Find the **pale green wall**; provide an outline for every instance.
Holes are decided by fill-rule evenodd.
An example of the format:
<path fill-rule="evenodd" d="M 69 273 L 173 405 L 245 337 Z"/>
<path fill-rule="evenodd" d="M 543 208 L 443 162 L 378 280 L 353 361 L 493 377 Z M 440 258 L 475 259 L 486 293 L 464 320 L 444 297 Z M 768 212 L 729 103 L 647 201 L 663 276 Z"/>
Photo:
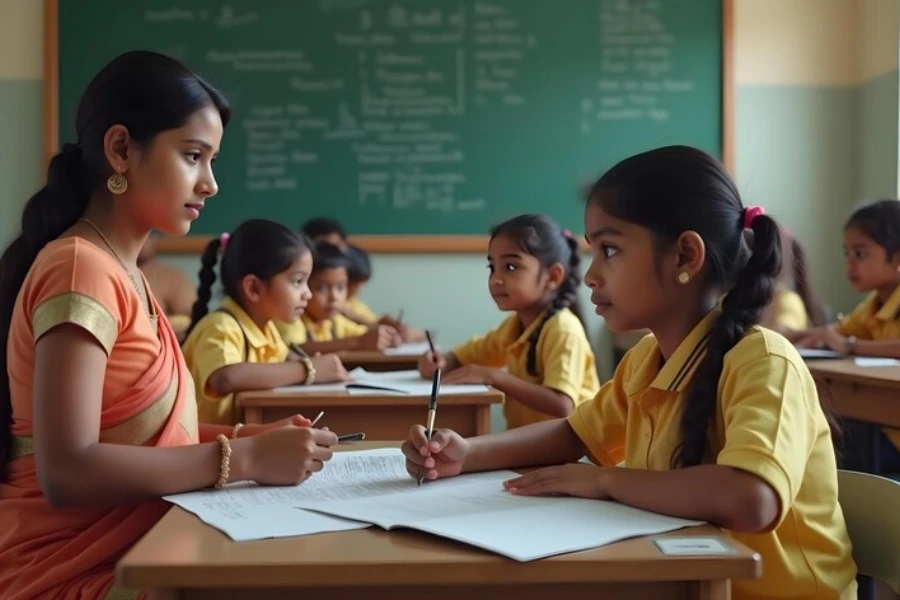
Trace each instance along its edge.
<path fill-rule="evenodd" d="M 0 242 L 5 246 L 11 239 L 12 232 L 17 228 L 24 199 L 34 192 L 42 177 L 40 153 L 41 137 L 40 129 L 41 85 L 39 81 L 22 79 L 0 79 Z"/>

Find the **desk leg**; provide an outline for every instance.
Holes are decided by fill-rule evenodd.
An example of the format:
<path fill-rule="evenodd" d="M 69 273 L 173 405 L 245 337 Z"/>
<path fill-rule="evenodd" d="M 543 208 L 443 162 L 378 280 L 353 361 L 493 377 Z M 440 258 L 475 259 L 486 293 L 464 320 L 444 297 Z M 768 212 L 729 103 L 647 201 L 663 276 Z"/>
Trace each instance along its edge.
<path fill-rule="evenodd" d="M 711 581 L 701 581 L 693 584 L 690 597 L 699 600 L 731 600 L 731 591 L 730 580 L 713 580 Z"/>
<path fill-rule="evenodd" d="M 880 453 L 881 427 L 872 423 L 869 427 L 870 468 L 870 473 L 877 475 L 881 475 Z"/>
<path fill-rule="evenodd" d="M 482 405 L 475 408 L 475 425 L 476 435 L 484 435 L 490 433 L 491 407 L 490 405 Z"/>

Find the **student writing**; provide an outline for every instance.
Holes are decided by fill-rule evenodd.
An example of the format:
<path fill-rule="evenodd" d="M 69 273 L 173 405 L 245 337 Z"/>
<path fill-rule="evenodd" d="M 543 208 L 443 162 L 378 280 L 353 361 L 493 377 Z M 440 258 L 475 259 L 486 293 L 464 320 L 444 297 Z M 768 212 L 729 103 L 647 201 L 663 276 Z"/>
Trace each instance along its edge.
<path fill-rule="evenodd" d="M 492 385 L 505 393 L 504 414 L 509 428 L 570 415 L 577 404 L 592 397 L 599 387 L 595 359 L 578 313 L 577 290 L 580 281 L 578 243 L 551 219 L 543 215 L 521 215 L 499 225 L 492 230 L 488 251 L 489 291 L 499 309 L 512 313 L 501 325 L 484 336 L 480 336 L 444 355 L 435 356 L 429 351 L 419 360 L 419 370 L 423 377 L 430 379 L 436 367 L 444 371 L 443 383 L 480 383 Z"/>
<path fill-rule="evenodd" d="M 652 333 L 630 350 L 594 399 L 578 406 L 572 416 L 468 440 L 442 428 L 427 442 L 421 424 L 414 427 L 403 447 L 410 475 L 431 480 L 470 471 L 548 465 L 505 483 L 511 494 L 561 494 L 613 500 L 655 512 L 713 523 L 759 553 L 765 566 L 761 579 L 733 581 L 734 599 L 785 598 L 851 599 L 856 597 L 856 568 L 838 497 L 836 464 L 829 423 L 816 395 L 816 385 L 795 348 L 778 333 L 755 326 L 771 297 L 781 262 L 778 225 L 757 207 L 743 208 L 737 189 L 723 167 L 714 159 L 693 148 L 667 147 L 630 157 L 612 168 L 591 188 L 585 214 L 585 232 L 594 257 L 585 277 L 595 308 L 612 331 L 649 328 Z M 613 468 L 612 453 L 624 446 L 627 468 Z M 594 464 L 574 462 L 587 453 Z"/>
<path fill-rule="evenodd" d="M 203 254 L 198 299 L 192 314 L 193 322 L 183 349 L 186 361 L 194 380 L 197 391 L 200 422 L 235 425 L 237 418 L 232 394 L 240 391 L 266 389 L 295 384 L 346 380 L 347 374 L 339 358 L 333 354 L 310 357 L 293 355 L 279 333 L 275 321 L 290 321 L 301 317 L 311 296 L 308 284 L 313 267 L 312 245 L 306 237 L 272 221 L 256 219 L 243 222 L 232 234 L 211 240 Z M 221 278 L 226 296 L 218 310 L 208 313 L 208 303 L 216 276 L 215 267 L 221 254 Z"/>

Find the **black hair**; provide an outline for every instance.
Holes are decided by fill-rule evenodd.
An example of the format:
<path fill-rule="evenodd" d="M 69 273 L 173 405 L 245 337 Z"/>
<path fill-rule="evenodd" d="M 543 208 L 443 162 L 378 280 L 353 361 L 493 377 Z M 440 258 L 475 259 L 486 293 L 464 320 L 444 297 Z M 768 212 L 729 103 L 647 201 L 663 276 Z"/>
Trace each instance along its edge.
<path fill-rule="evenodd" d="M 805 251 L 795 236 L 790 236 L 790 258 L 794 291 L 800 296 L 811 325 L 818 326 L 825 323 L 824 309 L 812 283 Z"/>
<path fill-rule="evenodd" d="M 885 249 L 888 261 L 894 259 L 900 251 L 900 201 L 893 199 L 881 199 L 861 206 L 854 211 L 847 221 L 844 228 L 855 228 L 871 239 L 877 244 Z"/>
<path fill-rule="evenodd" d="M 694 231 L 702 238 L 706 248 L 706 284 L 713 290 L 728 290 L 722 302 L 722 312 L 709 333 L 706 352 L 687 391 L 681 425 L 681 440 L 671 459 L 672 468 L 695 466 L 703 461 L 708 441 L 708 430 L 717 407 L 717 390 L 725 355 L 761 317 L 771 300 L 782 262 L 782 237 L 775 221 L 767 215 L 755 216 L 749 231 L 744 229 L 745 213 L 737 187 L 719 161 L 697 149 L 681 146 L 669 146 L 636 155 L 617 164 L 600 178 L 591 189 L 589 201 L 597 203 L 607 214 L 649 229 L 654 236 L 658 255 L 672 246 L 683 232 Z"/>
<path fill-rule="evenodd" d="M 348 273 L 351 267 L 351 260 L 339 247 L 327 242 L 319 242 L 315 244 L 315 255 L 313 273 L 328 269 L 343 268 L 347 269 Z"/>
<path fill-rule="evenodd" d="M 348 275 L 350 283 L 364 283 L 370 280 L 372 276 L 372 271 L 370 259 L 368 253 L 363 249 L 353 245 L 349 245 L 345 252 L 346 255 L 349 260 Z"/>
<path fill-rule="evenodd" d="M 568 307 L 583 324 L 584 321 L 578 298 L 578 289 L 581 281 L 579 269 L 581 260 L 577 242 L 569 232 L 564 232 L 557 223 L 545 215 L 539 214 L 525 214 L 511 219 L 496 226 L 490 232 L 491 240 L 501 235 L 508 238 L 522 250 L 537 259 L 544 270 L 558 263 L 565 267 L 565 276 L 550 304 L 540 325 L 536 327 L 529 339 L 526 367 L 528 373 L 533 376 L 537 376 L 536 355 L 538 341 L 544 325 L 557 313 Z"/>
<path fill-rule="evenodd" d="M 104 153 L 104 137 L 111 127 L 118 124 L 127 128 L 131 139 L 139 145 L 150 145 L 158 133 L 181 127 L 198 110 L 212 105 L 218 111 L 224 127 L 230 118 L 230 106 L 220 93 L 176 60 L 164 55 L 147 51 L 132 51 L 119 56 L 103 67 L 88 85 L 79 102 L 75 120 L 76 142 L 64 144 L 60 152 L 50 159 L 46 184 L 29 199 L 23 210 L 20 235 L 7 247 L 0 260 L 0 361 L 0 479 L 5 478 L 7 464 L 11 456 L 11 432 L 12 412 L 7 364 L 7 343 L 17 294 L 38 254 L 45 246 L 75 224 L 83 214 L 93 193 L 106 193 L 104 182 L 113 173 Z"/>
<path fill-rule="evenodd" d="M 307 220 L 302 227 L 302 231 L 309 237 L 314 240 L 322 236 L 337 234 L 341 239 L 346 240 L 347 235 L 342 225 L 337 220 L 326 217 L 317 217 Z"/>
<path fill-rule="evenodd" d="M 252 219 L 243 222 L 226 239 L 224 252 L 219 253 L 223 243 L 223 236 L 216 237 L 209 242 L 201 257 L 200 283 L 191 317 L 191 324 L 186 335 L 191 332 L 199 320 L 208 314 L 208 305 L 216 278 L 215 268 L 220 254 L 222 254 L 220 273 L 225 294 L 240 304 L 242 300 L 240 290 L 241 281 L 248 275 L 254 275 L 265 282 L 290 268 L 297 259 L 313 251 L 312 243 L 306 236 L 276 222 L 262 219 Z"/>

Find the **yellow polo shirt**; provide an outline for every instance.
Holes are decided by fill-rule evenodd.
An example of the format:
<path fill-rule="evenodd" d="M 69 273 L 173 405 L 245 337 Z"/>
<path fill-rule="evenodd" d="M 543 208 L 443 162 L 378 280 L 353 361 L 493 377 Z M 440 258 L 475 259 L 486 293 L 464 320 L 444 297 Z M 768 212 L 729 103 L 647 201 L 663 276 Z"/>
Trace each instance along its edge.
<path fill-rule="evenodd" d="M 293 344 L 302 345 L 308 342 L 308 338 L 306 328 L 302 320 L 298 319 L 289 323 L 288 322 L 276 321 L 275 324 L 278 331 L 285 343 L 289 345 Z"/>
<path fill-rule="evenodd" d="M 221 306 L 231 314 L 213 311 L 199 321 L 185 342 L 183 352 L 196 387 L 199 420 L 203 423 L 230 425 L 236 423 L 237 418 L 233 403 L 233 393 L 218 397 L 207 385 L 210 376 L 223 367 L 244 362 L 259 363 L 272 363 L 283 362 L 288 356 L 288 348 L 271 321 L 262 331 L 236 302 L 226 297 Z"/>
<path fill-rule="evenodd" d="M 866 340 L 883 340 L 900 339 L 900 285 L 891 294 L 883 305 L 879 300 L 877 295 L 874 291 L 848 315 L 838 323 L 836 329 L 841 335 L 852 336 Z M 900 429 L 885 427 L 881 429 L 896 448 L 900 450 Z"/>
<path fill-rule="evenodd" d="M 764 574 L 759 580 L 734 580 L 733 599 L 740 600 L 763 598 L 856 599 L 856 569 L 842 511 L 838 501 L 837 469 L 830 430 L 817 396 L 814 380 L 794 347 L 781 334 L 756 326 L 726 355 L 718 386 L 718 404 L 710 435 L 706 462 L 737 468 L 756 475 L 768 483 L 779 497 L 781 510 L 773 530 L 759 534 L 729 533 L 732 537 L 760 553 Z M 654 337 L 649 335 L 624 356 L 611 382 L 607 382 L 592 402 L 582 404 L 568 420 L 595 461 L 606 462 L 610 453 L 624 446 L 628 468 L 666 470 L 679 443 L 683 397 L 706 350 L 708 333 L 719 314 L 718 308 L 705 317 L 661 367 L 661 353 Z"/>
<path fill-rule="evenodd" d="M 541 331 L 536 348 L 536 377 L 527 372 L 527 357 L 530 337 L 535 328 L 539 327 L 545 316 L 539 316 L 523 333 L 517 314 L 510 315 L 501 325 L 484 336 L 477 337 L 453 350 L 453 354 L 461 365 L 474 364 L 492 367 L 507 367 L 510 374 L 522 380 L 556 390 L 569 396 L 576 405 L 592 398 L 600 387 L 594 355 L 582 325 L 574 313 L 564 308 L 548 320 Z M 504 404 L 504 414 L 509 429 L 537 422 L 550 420 L 556 417 L 538 411 L 507 395 Z"/>
<path fill-rule="evenodd" d="M 775 292 L 772 300 L 764 318 L 764 323 L 771 323 L 773 327 L 779 327 L 802 332 L 810 327 L 809 317 L 801 296 L 797 292 L 780 286 Z"/>
<path fill-rule="evenodd" d="M 376 322 L 379 320 L 379 316 L 364 302 L 358 297 L 347 299 L 346 303 L 349 309 L 361 318 L 369 322 Z"/>
<path fill-rule="evenodd" d="M 341 315 L 337 315 L 335 318 L 317 322 L 304 315 L 302 318 L 302 323 L 306 331 L 307 341 L 312 342 L 320 342 L 331 341 L 360 336 L 368 332 L 369 328 L 367 326 L 358 324 Z"/>

